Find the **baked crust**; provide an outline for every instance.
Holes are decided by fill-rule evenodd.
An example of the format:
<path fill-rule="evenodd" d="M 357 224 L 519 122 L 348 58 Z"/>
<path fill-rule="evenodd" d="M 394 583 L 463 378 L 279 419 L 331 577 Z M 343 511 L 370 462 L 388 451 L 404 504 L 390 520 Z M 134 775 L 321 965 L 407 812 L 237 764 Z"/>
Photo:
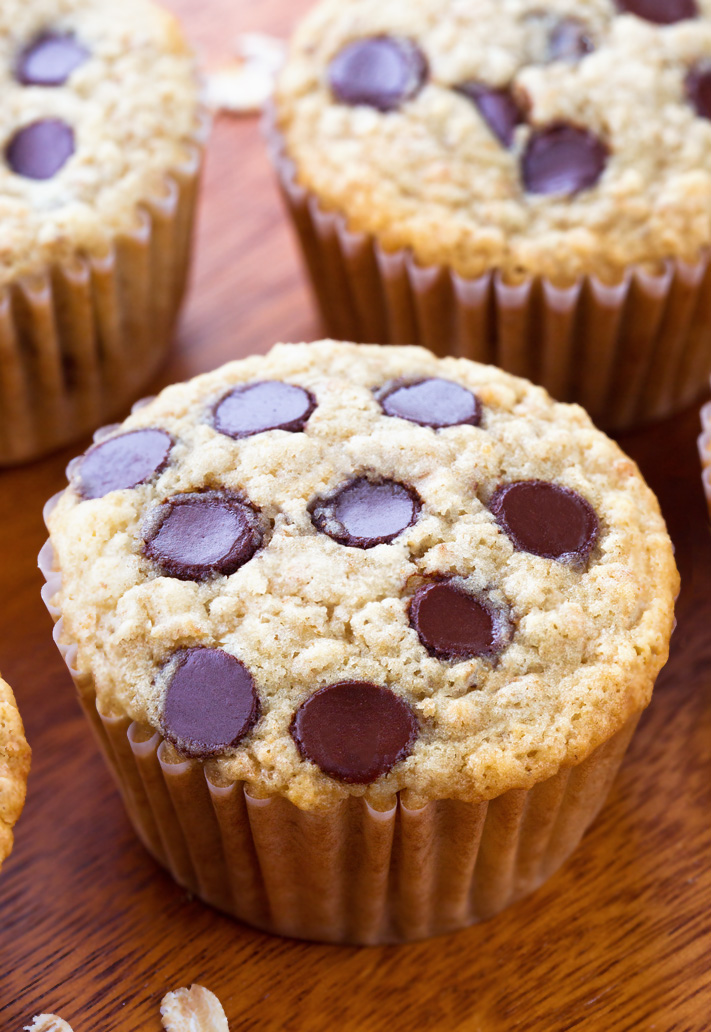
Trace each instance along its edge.
<path fill-rule="evenodd" d="M 166 196 L 166 175 L 189 160 L 195 136 L 200 130 L 199 85 L 193 56 L 173 15 L 145 0 L 123 0 L 118 4 L 105 0 L 7 0 L 0 6 L 0 89 L 4 100 L 0 114 L 0 145 L 3 150 L 17 129 L 43 118 L 62 119 L 74 129 L 76 152 L 51 180 L 35 180 L 14 174 L 5 161 L 0 161 L 0 286 L 81 254 L 99 258 L 108 254 L 117 235 L 134 231 L 140 225 L 139 204 Z M 21 86 L 14 74 L 18 55 L 32 40 L 47 30 L 75 35 L 90 55 L 62 86 L 48 88 Z"/>
<path fill-rule="evenodd" d="M 694 262 L 711 241 L 711 121 L 698 116 L 686 96 L 685 78 L 693 65 L 711 60 L 711 0 L 698 0 L 699 18 L 663 27 L 620 12 L 613 0 L 482 0 L 475 4 L 453 0 L 349 0 L 322 0 L 297 29 L 276 93 L 277 122 L 300 181 L 326 209 L 344 213 L 351 229 L 373 234 L 387 252 L 409 247 L 421 265 L 444 265 L 469 278 L 497 268 L 512 282 L 532 273 L 562 285 L 590 273 L 614 282 L 633 263 L 652 267 L 669 257 Z M 335 103 L 327 82 L 328 63 L 348 41 L 385 33 L 416 40 L 427 57 L 431 77 L 418 96 L 385 115 L 373 108 Z M 595 186 L 568 197 L 525 194 L 518 166 L 532 130 L 561 122 L 583 127 L 600 136 L 610 152 L 606 170 Z M 501 146 L 471 101 L 453 89 L 470 79 L 495 87 L 511 86 L 529 110 L 527 125 L 518 126 L 512 148 Z M 584 21 L 595 44 L 595 50 L 579 62 L 544 63 L 534 29 L 541 13 Z"/>
<path fill-rule="evenodd" d="M 0 866 L 10 853 L 13 845 L 13 828 L 21 813 L 25 802 L 27 780 L 30 768 L 31 750 L 25 738 L 22 721 L 11 689 L 7 683 L 0 677 Z"/>
<path fill-rule="evenodd" d="M 255 794 L 283 794 L 303 808 L 326 806 L 349 794 L 364 794 L 374 806 L 387 805 L 395 791 L 406 791 L 410 800 L 491 798 L 513 787 L 529 787 L 565 766 L 579 763 L 649 702 L 655 678 L 667 658 L 678 579 L 671 544 L 655 498 L 630 459 L 591 423 L 581 407 L 554 403 L 544 390 L 492 367 L 452 358 L 440 360 L 422 348 L 361 346 L 328 342 L 277 346 L 266 356 L 248 358 L 168 389 L 129 417 L 120 428 L 163 427 L 176 441 L 170 462 L 153 482 L 84 502 L 69 486 L 48 519 L 62 585 L 55 601 L 63 615 L 64 644 L 77 643 L 76 667 L 104 713 L 122 714 L 159 730 L 166 687 L 162 664 L 179 649 L 200 645 L 222 647 L 247 664 L 261 700 L 262 718 L 243 742 L 207 764 L 214 777 L 245 780 Z M 345 679 L 373 681 L 401 694 L 416 712 L 422 730 L 410 757 L 370 786 L 341 784 L 302 759 L 288 731 L 295 711 L 316 689 Z M 205 488 L 230 490 L 259 508 L 270 526 L 263 547 L 234 574 L 196 582 L 161 576 L 142 552 L 146 512 L 175 493 Z M 599 540 L 583 569 L 516 550 L 487 507 L 498 484 L 521 479 L 548 479 L 581 494 L 593 507 L 600 523 Z M 445 662 L 429 654 L 408 622 L 408 602 L 423 578 L 459 576 L 463 586 L 509 611 L 514 626 L 511 643 L 497 656 Z M 423 503 L 419 519 L 390 543 L 367 549 L 347 548 L 314 528 L 309 505 L 359 474 L 397 480 L 414 487 Z M 211 425 L 215 403 L 236 384 L 280 379 L 310 391 L 318 403 L 303 432 L 270 431 L 235 441 Z M 437 431 L 385 415 L 374 392 L 391 381 L 446 377 L 476 392 L 483 406 L 482 426 L 459 425 Z"/>

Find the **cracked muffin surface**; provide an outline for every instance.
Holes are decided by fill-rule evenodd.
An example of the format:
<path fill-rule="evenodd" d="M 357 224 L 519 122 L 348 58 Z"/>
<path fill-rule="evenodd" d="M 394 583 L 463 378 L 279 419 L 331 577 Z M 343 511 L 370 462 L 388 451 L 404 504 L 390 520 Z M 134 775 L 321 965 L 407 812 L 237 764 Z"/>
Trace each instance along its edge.
<path fill-rule="evenodd" d="M 22 721 L 12 691 L 7 683 L 0 676 L 0 866 L 9 855 L 13 846 L 13 828 L 21 814 L 25 801 L 27 780 L 29 772 L 31 752 L 25 737 Z"/>
<path fill-rule="evenodd" d="M 456 358 L 438 359 L 422 348 L 362 346 L 327 341 L 283 346 L 166 389 L 118 426 L 109 428 L 69 469 L 70 483 L 48 520 L 61 581 L 57 596 L 65 641 L 77 644 L 76 668 L 91 679 L 102 712 L 126 715 L 163 733 L 180 755 L 203 756 L 212 777 L 246 781 L 254 794 L 282 794 L 303 808 L 325 806 L 349 794 L 363 794 L 376 807 L 403 790 L 413 802 L 439 798 L 483 799 L 534 783 L 582 760 L 648 703 L 656 676 L 667 657 L 678 579 L 669 539 L 656 500 L 631 460 L 575 406 L 554 403 L 543 390 L 494 368 Z M 380 735 L 378 767 L 350 754 L 334 757 L 333 724 Z"/>
<path fill-rule="evenodd" d="M 423 0 L 415 5 L 399 0 L 322 0 L 298 27 L 276 93 L 276 120 L 299 181 L 328 210 L 343 213 L 351 230 L 373 234 L 386 252 L 409 248 L 420 265 L 447 265 L 466 278 L 497 268 L 510 280 L 541 274 L 562 285 L 590 273 L 615 282 L 632 263 L 653 267 L 668 257 L 694 262 L 711 239 L 711 0 L 670 0 L 666 3 L 608 0 Z"/>

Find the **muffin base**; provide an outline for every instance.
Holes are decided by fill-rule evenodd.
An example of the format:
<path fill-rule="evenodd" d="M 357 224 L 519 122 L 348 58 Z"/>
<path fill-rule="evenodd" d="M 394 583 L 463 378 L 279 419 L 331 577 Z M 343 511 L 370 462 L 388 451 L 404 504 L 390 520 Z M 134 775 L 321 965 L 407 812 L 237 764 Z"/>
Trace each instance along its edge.
<path fill-rule="evenodd" d="M 629 267 L 620 283 L 609 285 L 591 275 L 561 287 L 542 277 L 528 277 L 510 285 L 496 269 L 474 279 L 465 279 L 443 266 L 419 267 L 410 251 L 385 252 L 373 236 L 349 231 L 344 215 L 323 210 L 317 197 L 298 183 L 295 164 L 287 155 L 271 110 L 265 118 L 265 133 L 285 204 L 295 229 L 318 306 L 329 336 L 362 343 L 422 344 L 439 356 L 452 355 L 490 364 L 543 385 L 556 400 L 580 403 L 603 428 L 619 430 L 669 416 L 693 403 L 700 395 L 711 372 L 711 253 L 703 252 L 694 264 L 669 259 L 654 274 L 640 267 Z"/>
<path fill-rule="evenodd" d="M 158 733 L 121 715 L 101 712 L 92 677 L 76 669 L 76 646 L 65 635 L 60 609 L 53 603 L 62 582 L 49 541 L 40 554 L 39 564 L 46 581 L 42 595 L 55 624 L 54 637 L 77 688 L 80 701 L 118 785 L 134 829 L 149 852 L 182 886 L 213 906 L 253 926 L 274 934 L 324 942 L 369 945 L 410 942 L 460 929 L 494 915 L 536 889 L 565 862 L 604 803 L 640 716 L 635 713 L 613 736 L 579 764 L 565 768 L 528 790 L 516 789 L 488 801 L 470 803 L 444 798 L 413 809 L 402 792 L 385 811 L 374 810 L 363 798 L 351 797 L 327 811 L 304 811 L 281 797 L 257 798 L 243 782 L 214 783 L 201 760 L 179 759 Z"/>
<path fill-rule="evenodd" d="M 28 461 L 71 442 L 123 411 L 155 373 L 166 356 L 187 283 L 194 218 L 203 151 L 208 129 L 207 116 L 201 116 L 199 127 L 189 147 L 186 161 L 166 174 L 162 195 L 149 198 L 137 208 L 135 230 L 115 236 L 106 257 L 96 258 L 77 253 L 65 263 L 53 265 L 17 281 L 0 291 L 0 467 Z"/>

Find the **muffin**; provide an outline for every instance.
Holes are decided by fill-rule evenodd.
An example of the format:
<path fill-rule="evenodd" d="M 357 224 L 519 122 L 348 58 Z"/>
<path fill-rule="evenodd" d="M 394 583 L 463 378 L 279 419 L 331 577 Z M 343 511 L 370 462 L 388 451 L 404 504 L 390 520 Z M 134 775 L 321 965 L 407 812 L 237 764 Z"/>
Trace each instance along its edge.
<path fill-rule="evenodd" d="M 711 28 L 711 0 L 479 0 L 476 4 L 454 0 L 321 0 L 296 32 L 278 86 L 268 130 L 274 159 L 326 325 L 333 336 L 363 341 L 424 344 L 440 355 L 455 355 L 492 363 L 544 385 L 558 401 L 578 401 L 602 425 L 617 429 L 668 415 L 698 397 L 711 367 Z"/>
<path fill-rule="evenodd" d="M 258 927 L 286 935 L 337 942 L 406 941 L 455 929 L 491 915 L 542 883 L 570 853 L 601 806 L 668 649 L 678 579 L 663 519 L 635 465 L 575 406 L 553 403 L 545 391 L 499 370 L 415 348 L 363 346 L 326 341 L 309 345 L 278 345 L 266 356 L 238 361 L 165 391 L 98 439 L 69 469 L 69 486 L 47 508 L 50 540 L 40 559 L 56 636 L 143 842 L 180 883 L 216 906 Z"/>
<path fill-rule="evenodd" d="M 89 431 L 126 408 L 157 369 L 166 352 L 186 283 L 195 200 L 205 127 L 194 60 L 174 17 L 145 0 L 127 0 L 118 5 L 104 0 L 7 0 L 0 11 L 0 78 L 4 102 L 0 119 L 0 414 L 0 466 L 32 459 Z"/>
<path fill-rule="evenodd" d="M 711 515 L 711 403 L 707 403 L 701 410 L 701 415 L 702 433 L 698 440 L 699 453 L 702 465 L 703 473 L 703 485 L 710 513 Z"/>
<path fill-rule="evenodd" d="M 21 814 L 25 800 L 27 779 L 29 773 L 31 752 L 24 735 L 23 724 L 12 691 L 7 683 L 0 677 L 0 868 L 9 855 L 13 846 L 13 828 Z"/>

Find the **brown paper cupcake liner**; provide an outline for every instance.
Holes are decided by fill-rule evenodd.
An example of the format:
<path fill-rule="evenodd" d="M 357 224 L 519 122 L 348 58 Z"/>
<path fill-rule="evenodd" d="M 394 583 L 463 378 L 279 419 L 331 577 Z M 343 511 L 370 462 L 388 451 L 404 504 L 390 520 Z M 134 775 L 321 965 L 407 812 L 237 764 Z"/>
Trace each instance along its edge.
<path fill-rule="evenodd" d="M 161 194 L 147 199 L 137 208 L 135 229 L 116 236 L 106 256 L 93 258 L 77 252 L 71 259 L 21 279 L 0 291 L 0 467 L 27 461 L 69 443 L 125 409 L 155 373 L 165 358 L 186 286 L 190 261 L 192 232 L 204 144 L 208 133 L 208 116 L 202 115 L 185 161 L 166 175 Z"/>
<path fill-rule="evenodd" d="M 702 432 L 698 439 L 698 446 L 702 469 L 702 482 L 709 510 L 709 514 L 711 517 L 711 401 L 701 409 L 701 418 Z"/>
<path fill-rule="evenodd" d="M 711 255 L 705 250 L 693 265 L 679 260 L 666 260 L 655 274 L 632 266 L 619 284 L 608 285 L 593 276 L 583 277 L 569 287 L 560 287 L 540 276 L 509 285 L 495 269 L 475 279 L 464 279 L 444 266 L 419 267 L 410 251 L 385 252 L 373 236 L 349 231 L 344 215 L 323 210 L 316 197 L 298 183 L 294 162 L 287 156 L 271 110 L 264 119 L 267 141 L 287 209 L 292 219 L 321 315 L 331 337 L 365 343 L 424 345 L 439 356 L 452 355 L 494 365 L 543 385 L 556 400 L 580 403 L 600 426 L 618 430 L 666 417 L 689 405 L 702 393 L 711 370 Z"/>
<path fill-rule="evenodd" d="M 406 942 L 453 931 L 490 917 L 540 886 L 568 859 L 605 800 L 635 728 L 638 714 L 580 764 L 565 768 L 529 790 L 512 790 L 495 799 L 477 804 L 445 799 L 417 808 L 408 805 L 407 793 L 401 793 L 386 811 L 375 810 L 362 798 L 352 796 L 326 811 L 303 811 L 281 797 L 258 798 L 245 782 L 217 783 L 200 760 L 181 759 L 156 731 L 98 707 L 93 679 L 77 669 L 76 646 L 67 637 L 55 599 L 62 582 L 49 541 L 40 553 L 39 564 L 46 581 L 42 596 L 55 623 L 54 638 L 75 682 L 82 705 L 117 782 L 135 830 L 148 851 L 185 888 L 213 906 L 257 928 L 280 935 L 336 943 L 372 944 Z"/>

